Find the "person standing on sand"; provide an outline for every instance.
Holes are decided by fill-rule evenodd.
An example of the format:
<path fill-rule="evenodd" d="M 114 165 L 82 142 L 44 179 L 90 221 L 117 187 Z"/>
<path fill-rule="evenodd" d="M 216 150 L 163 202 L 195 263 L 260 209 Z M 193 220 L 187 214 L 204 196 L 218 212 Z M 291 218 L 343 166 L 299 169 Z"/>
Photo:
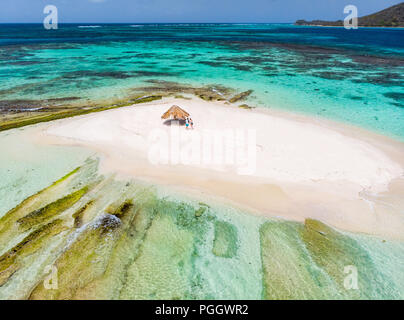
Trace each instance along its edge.
<path fill-rule="evenodd" d="M 189 119 L 187 116 L 185 120 L 186 129 L 188 130 L 189 128 Z"/>
<path fill-rule="evenodd" d="M 192 118 L 189 118 L 189 122 L 190 122 L 191 129 L 194 129 L 193 122 Z"/>

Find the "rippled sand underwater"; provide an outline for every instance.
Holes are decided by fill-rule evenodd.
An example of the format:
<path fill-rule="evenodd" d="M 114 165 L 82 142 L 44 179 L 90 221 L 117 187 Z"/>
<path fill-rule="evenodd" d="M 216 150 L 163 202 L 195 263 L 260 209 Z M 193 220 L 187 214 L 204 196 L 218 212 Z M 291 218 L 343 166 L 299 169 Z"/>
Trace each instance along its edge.
<path fill-rule="evenodd" d="M 362 235 L 349 234 L 331 228 L 315 220 L 307 220 L 305 224 L 257 217 L 235 209 L 213 203 L 203 203 L 178 195 L 173 195 L 142 182 L 117 180 L 113 175 L 103 176 L 98 173 L 98 159 L 88 158 L 80 166 L 38 192 L 28 197 L 0 218 L 0 299 L 262 299 L 404 299 L 404 277 L 402 267 L 404 255 L 404 243 Z M 359 290 L 347 290 L 344 286 L 344 267 L 352 265 L 357 268 Z M 57 269 L 57 289 L 49 289 L 49 271 L 53 265 Z"/>

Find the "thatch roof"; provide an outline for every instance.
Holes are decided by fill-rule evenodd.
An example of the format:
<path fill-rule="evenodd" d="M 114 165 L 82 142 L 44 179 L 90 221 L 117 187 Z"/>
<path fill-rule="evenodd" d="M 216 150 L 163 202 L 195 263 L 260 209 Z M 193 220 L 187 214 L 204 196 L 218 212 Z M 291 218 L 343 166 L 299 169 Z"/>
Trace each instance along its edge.
<path fill-rule="evenodd" d="M 177 105 L 173 105 L 172 107 L 163 114 L 161 118 L 163 119 L 167 119 L 172 118 L 178 120 L 182 119 L 183 120 L 190 116 L 189 113 L 182 109 L 178 106 Z"/>

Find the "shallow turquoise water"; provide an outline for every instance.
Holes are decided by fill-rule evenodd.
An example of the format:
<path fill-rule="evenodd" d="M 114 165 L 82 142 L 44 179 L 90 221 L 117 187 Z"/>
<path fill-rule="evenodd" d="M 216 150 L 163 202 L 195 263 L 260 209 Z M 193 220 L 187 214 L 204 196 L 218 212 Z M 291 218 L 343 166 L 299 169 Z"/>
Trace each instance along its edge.
<path fill-rule="evenodd" d="M 35 108 L 40 106 L 99 101 L 127 97 L 135 87 L 150 85 L 149 80 L 163 80 L 195 85 L 224 85 L 239 90 L 253 89 L 254 93 L 249 99 L 251 104 L 288 110 L 339 120 L 377 131 L 399 139 L 404 140 L 404 96 L 403 81 L 404 57 L 403 29 L 386 29 L 370 28 L 348 31 L 342 28 L 299 27 L 290 25 L 194 25 L 101 25 L 97 28 L 82 28 L 78 25 L 61 25 L 59 29 L 48 32 L 39 25 L 2 25 L 0 39 L 0 110 L 7 113 L 14 109 Z"/>

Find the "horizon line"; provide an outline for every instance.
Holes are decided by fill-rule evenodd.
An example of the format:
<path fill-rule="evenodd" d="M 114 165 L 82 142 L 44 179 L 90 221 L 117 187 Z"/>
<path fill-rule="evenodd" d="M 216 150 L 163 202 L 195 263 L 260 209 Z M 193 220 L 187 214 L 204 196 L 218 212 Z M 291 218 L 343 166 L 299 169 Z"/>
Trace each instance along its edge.
<path fill-rule="evenodd" d="M 290 24 L 295 23 L 295 21 L 293 22 L 61 22 L 57 23 L 60 25 L 65 24 Z M 0 24 L 43 24 L 43 22 L 0 22 Z"/>

